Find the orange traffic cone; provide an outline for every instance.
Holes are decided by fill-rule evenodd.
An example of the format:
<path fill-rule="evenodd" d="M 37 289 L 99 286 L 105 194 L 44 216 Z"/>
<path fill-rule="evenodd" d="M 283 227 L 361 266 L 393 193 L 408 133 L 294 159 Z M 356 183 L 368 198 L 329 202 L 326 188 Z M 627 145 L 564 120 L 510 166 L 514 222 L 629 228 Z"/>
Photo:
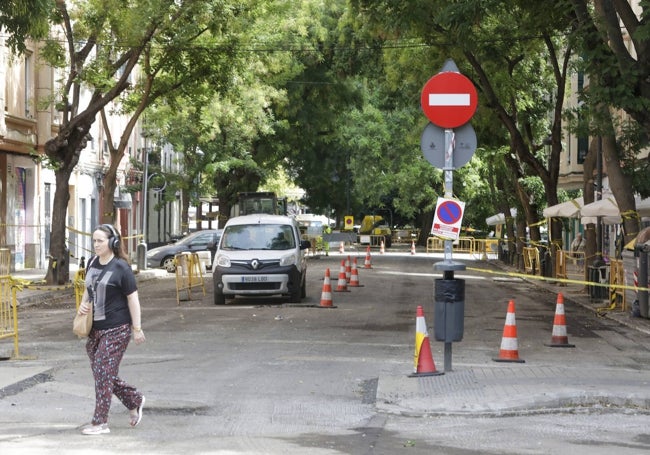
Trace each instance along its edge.
<path fill-rule="evenodd" d="M 337 287 L 334 292 L 349 292 L 349 289 L 347 287 L 346 273 L 345 270 L 346 269 L 345 264 L 345 260 L 342 260 L 339 274 L 338 278 Z"/>
<path fill-rule="evenodd" d="M 499 356 L 498 358 L 493 358 L 494 361 L 499 362 L 515 362 L 522 363 L 526 361 L 519 359 L 518 349 L 515 310 L 515 305 L 513 300 L 510 300 L 508 306 L 508 310 L 505 323 Z"/>
<path fill-rule="evenodd" d="M 345 251 L 344 246 L 344 242 L 340 242 L 339 251 L 340 254 L 344 254 Z"/>
<path fill-rule="evenodd" d="M 366 255 L 364 263 L 364 268 L 369 269 L 373 268 L 372 267 L 371 261 L 370 246 L 367 247 Z"/>
<path fill-rule="evenodd" d="M 385 247 L 384 240 L 381 240 L 380 247 L 380 254 L 384 254 L 385 252 Z"/>
<path fill-rule="evenodd" d="M 416 250 L 414 241 L 412 241 L 410 253 L 412 254 L 410 255 L 414 255 L 416 254 Z"/>
<path fill-rule="evenodd" d="M 360 285 L 359 278 L 357 263 L 357 257 L 353 258 L 353 262 L 351 270 L 351 277 L 349 283 L 349 287 L 361 287 L 364 285 Z"/>
<path fill-rule="evenodd" d="M 348 254 L 347 260 L 345 264 L 345 269 L 346 279 L 347 283 L 350 283 L 351 275 L 351 258 Z"/>
<path fill-rule="evenodd" d="M 411 377 L 416 377 L 440 375 L 445 374 L 442 372 L 437 372 L 432 355 L 423 309 L 423 306 L 417 306 L 416 317 L 415 352 L 414 353 L 414 372 L 408 376 Z"/>
<path fill-rule="evenodd" d="M 325 274 L 321 297 L 320 304 L 319 306 L 323 308 L 337 308 L 333 305 L 331 284 L 330 277 L 330 268 L 326 268 Z"/>
<path fill-rule="evenodd" d="M 567 333 L 565 315 L 563 293 L 558 293 L 556 308 L 552 333 L 551 343 L 544 345 L 551 347 L 575 347 L 575 345 L 569 343 Z"/>

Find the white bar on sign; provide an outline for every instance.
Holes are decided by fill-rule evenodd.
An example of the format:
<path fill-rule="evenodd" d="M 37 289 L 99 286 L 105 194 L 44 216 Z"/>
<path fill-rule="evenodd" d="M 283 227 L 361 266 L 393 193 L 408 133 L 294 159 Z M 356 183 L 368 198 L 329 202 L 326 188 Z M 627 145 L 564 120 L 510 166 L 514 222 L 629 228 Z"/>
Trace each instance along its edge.
<path fill-rule="evenodd" d="M 429 106 L 470 106 L 470 95 L 466 93 L 465 94 L 461 93 L 454 94 L 452 93 L 445 94 L 439 93 L 429 93 Z"/>

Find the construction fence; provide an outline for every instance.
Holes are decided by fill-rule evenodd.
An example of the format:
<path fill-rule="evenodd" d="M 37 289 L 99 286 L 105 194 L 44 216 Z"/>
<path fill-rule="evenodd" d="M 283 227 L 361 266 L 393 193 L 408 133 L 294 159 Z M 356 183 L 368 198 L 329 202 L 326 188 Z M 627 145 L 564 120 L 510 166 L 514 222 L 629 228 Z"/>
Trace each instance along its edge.
<path fill-rule="evenodd" d="M 473 237 L 459 237 L 459 239 L 452 242 L 453 248 L 453 252 L 470 254 L 474 256 L 478 259 L 484 259 L 497 257 L 499 252 L 499 239 L 477 239 Z M 427 253 L 444 252 L 444 248 L 445 240 L 438 237 L 428 237 L 427 241 L 426 250 Z"/>

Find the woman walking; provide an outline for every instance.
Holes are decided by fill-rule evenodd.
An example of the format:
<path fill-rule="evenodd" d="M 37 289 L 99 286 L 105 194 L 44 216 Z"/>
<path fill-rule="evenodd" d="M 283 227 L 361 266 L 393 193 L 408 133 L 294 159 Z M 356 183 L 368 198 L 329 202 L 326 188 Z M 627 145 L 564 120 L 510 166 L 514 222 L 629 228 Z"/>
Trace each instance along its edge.
<path fill-rule="evenodd" d="M 93 245 L 96 256 L 90 260 L 86 274 L 85 289 L 78 312 L 85 315 L 93 304 L 93 325 L 86 344 L 86 350 L 89 357 L 95 384 L 96 403 L 92 421 L 80 429 L 83 435 L 109 434 L 108 417 L 113 393 L 129 411 L 130 425 L 134 427 L 141 421 L 145 398 L 135 387 L 129 385 L 118 377 L 120 363 L 132 335 L 137 345 L 146 341 L 141 326 L 141 312 L 135 277 L 127 258 L 122 249 L 119 233 L 112 225 L 104 224 L 96 228 L 93 234 Z"/>

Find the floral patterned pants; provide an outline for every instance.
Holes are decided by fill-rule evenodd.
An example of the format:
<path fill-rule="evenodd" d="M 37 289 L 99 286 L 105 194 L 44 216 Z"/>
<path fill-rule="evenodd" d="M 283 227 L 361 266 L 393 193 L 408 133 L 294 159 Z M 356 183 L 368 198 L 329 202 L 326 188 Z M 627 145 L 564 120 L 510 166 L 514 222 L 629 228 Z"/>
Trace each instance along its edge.
<path fill-rule="evenodd" d="M 136 388 L 129 385 L 118 377 L 119 367 L 121 360 L 130 340 L 131 330 L 130 325 L 126 324 L 115 328 L 103 330 L 91 330 L 86 345 L 86 350 L 89 357 L 95 383 L 96 403 L 94 413 L 91 424 L 96 425 L 107 423 L 113 393 L 129 410 L 135 409 L 141 404 L 142 396 Z"/>

